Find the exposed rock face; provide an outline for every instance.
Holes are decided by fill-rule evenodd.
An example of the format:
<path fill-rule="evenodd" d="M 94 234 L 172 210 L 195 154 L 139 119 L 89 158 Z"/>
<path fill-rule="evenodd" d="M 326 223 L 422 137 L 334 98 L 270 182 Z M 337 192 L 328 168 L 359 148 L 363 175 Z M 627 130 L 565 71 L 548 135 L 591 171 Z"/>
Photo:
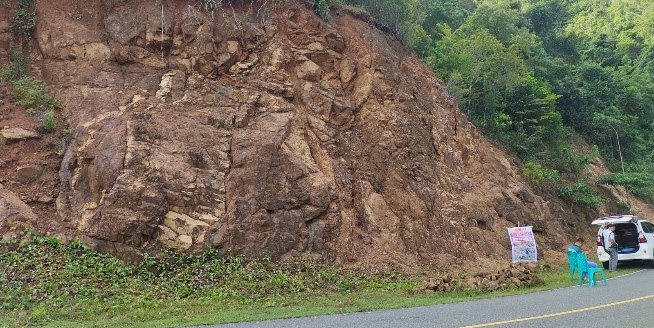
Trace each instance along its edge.
<path fill-rule="evenodd" d="M 10 143 L 17 142 L 29 139 L 37 138 L 39 137 L 38 133 L 20 128 L 14 128 L 4 127 L 0 132 L 0 145 L 4 145 L 6 143 Z"/>
<path fill-rule="evenodd" d="M 0 11 L 0 58 L 8 58 L 11 45 L 12 35 L 11 31 L 12 11 L 6 8 L 2 8 Z"/>
<path fill-rule="evenodd" d="M 238 7 L 214 18 L 184 1 L 164 1 L 163 12 L 159 1 L 87 1 L 83 7 L 64 0 L 39 1 L 36 38 L 42 59 L 42 73 L 65 104 L 65 114 L 74 134 L 60 167 L 61 191 L 56 203 L 59 215 L 69 228 L 102 249 L 123 253 L 143 248 L 168 245 L 191 250 L 211 246 L 229 253 L 280 258 L 306 252 L 345 264 L 352 262 L 393 262 L 406 263 L 508 256 L 505 228 L 520 223 L 538 223 L 543 244 L 559 247 L 562 242 L 553 210 L 520 179 L 513 159 L 487 142 L 464 117 L 431 71 L 393 37 L 343 9 L 335 10 L 333 24 L 324 23 L 298 1 L 280 9 Z"/>
<path fill-rule="evenodd" d="M 3 235 L 0 235 L 0 241 L 6 241 L 17 237 L 27 229 L 31 229 L 35 227 L 36 221 L 38 218 L 31 208 L 12 192 L 6 189 L 0 183 L 0 231 Z"/>

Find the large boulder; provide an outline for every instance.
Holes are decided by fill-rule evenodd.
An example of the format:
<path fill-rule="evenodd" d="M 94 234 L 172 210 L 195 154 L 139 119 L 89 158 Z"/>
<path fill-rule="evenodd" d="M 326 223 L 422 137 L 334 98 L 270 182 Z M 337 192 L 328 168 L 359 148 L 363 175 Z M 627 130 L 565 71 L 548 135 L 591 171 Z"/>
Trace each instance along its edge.
<path fill-rule="evenodd" d="M 0 239 L 3 241 L 7 241 L 16 238 L 30 229 L 34 228 L 38 218 L 31 208 L 26 204 L 15 194 L 0 184 Z"/>
<path fill-rule="evenodd" d="M 13 143 L 26 140 L 31 139 L 39 138 L 39 134 L 36 132 L 20 128 L 16 128 L 4 127 L 0 132 L 0 145 Z"/>

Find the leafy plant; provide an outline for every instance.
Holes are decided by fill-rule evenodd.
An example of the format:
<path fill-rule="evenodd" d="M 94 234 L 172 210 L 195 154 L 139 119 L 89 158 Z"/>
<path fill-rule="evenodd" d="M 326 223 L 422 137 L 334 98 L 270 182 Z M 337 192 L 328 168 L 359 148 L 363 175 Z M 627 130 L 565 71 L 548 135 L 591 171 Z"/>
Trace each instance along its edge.
<path fill-rule="evenodd" d="M 37 19 L 36 13 L 33 7 L 33 0 L 18 0 L 17 6 L 15 14 L 11 25 L 11 29 L 15 36 L 20 36 L 24 37 L 29 38 L 32 32 L 36 25 Z"/>
<path fill-rule="evenodd" d="M 324 21 L 330 21 L 331 19 L 330 9 L 327 0 L 315 0 L 314 6 L 314 10 L 319 17 Z"/>
<path fill-rule="evenodd" d="M 38 116 L 41 120 L 41 130 L 46 133 L 53 132 L 56 128 L 56 124 L 55 111 L 59 106 L 57 102 L 48 92 L 46 84 L 42 81 L 30 75 L 24 75 L 18 79 L 9 82 L 9 91 L 10 99 L 17 105 L 25 107 L 28 115 L 33 116 Z"/>
<path fill-rule="evenodd" d="M 203 0 L 203 5 L 206 11 L 213 12 L 217 10 L 220 6 L 222 4 L 222 0 Z"/>
<path fill-rule="evenodd" d="M 578 176 L 591 160 L 601 155 L 610 168 L 616 171 L 635 164 L 651 163 L 654 159 L 654 139 L 652 135 L 654 118 L 654 27 L 651 14 L 654 10 L 654 1 L 605 1 L 507 0 L 487 1 L 465 0 L 343 0 L 348 4 L 361 7 L 369 12 L 377 22 L 392 31 L 429 63 L 472 122 L 486 134 L 507 146 L 524 160 L 541 163 L 545 167 Z M 581 135 L 585 143 L 596 145 L 591 152 L 578 155 L 570 145 L 571 136 Z M 643 173 L 645 168 L 631 171 Z"/>
<path fill-rule="evenodd" d="M 650 173 L 630 172 L 625 173 L 616 173 L 610 174 L 600 179 L 599 183 L 610 185 L 618 185 L 623 186 L 633 194 L 638 197 L 646 201 L 654 202 L 654 174 Z"/>
<path fill-rule="evenodd" d="M 42 132 L 49 133 L 54 132 L 56 128 L 56 121 L 55 114 L 53 109 L 48 109 L 43 115 L 40 128 Z"/>
<path fill-rule="evenodd" d="M 561 198 L 571 201 L 576 204 L 591 208 L 597 208 L 603 204 L 603 200 L 586 182 L 582 181 L 575 182 L 576 183 L 559 188 L 558 193 Z"/>
<path fill-rule="evenodd" d="M 57 108 L 57 103 L 55 99 L 47 93 L 47 85 L 42 81 L 32 76 L 25 76 L 17 80 L 11 82 L 10 96 L 15 104 L 29 108 L 45 111 Z"/>
<path fill-rule="evenodd" d="M 537 185 L 540 185 L 544 183 L 556 182 L 560 180 L 561 178 L 557 170 L 550 169 L 544 168 L 540 163 L 529 161 L 523 165 L 522 172 L 525 177 L 533 183 Z"/>
<path fill-rule="evenodd" d="M 28 62 L 22 50 L 18 47 L 12 47 L 10 51 L 10 63 L 2 68 L 0 71 L 0 81 L 5 82 L 16 80 L 21 78 L 26 75 L 29 71 Z"/>

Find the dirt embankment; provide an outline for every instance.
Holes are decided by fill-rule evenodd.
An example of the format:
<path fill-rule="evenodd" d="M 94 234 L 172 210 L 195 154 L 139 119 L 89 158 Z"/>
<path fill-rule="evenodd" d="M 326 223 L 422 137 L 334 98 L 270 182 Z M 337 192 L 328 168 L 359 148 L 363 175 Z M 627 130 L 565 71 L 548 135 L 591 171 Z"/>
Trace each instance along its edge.
<path fill-rule="evenodd" d="M 71 141 L 61 158 L 56 211 L 37 215 L 100 249 L 131 257 L 141 250 L 169 246 L 191 250 L 214 246 L 229 254 L 283 258 L 305 252 L 341 265 L 357 264 L 398 263 L 409 266 L 426 263 L 447 267 L 476 260 L 479 266 L 509 257 L 506 227 L 532 223 L 545 256 L 563 247 L 571 232 L 587 228 L 588 217 L 570 212 L 556 197 L 540 197 L 519 174 L 520 162 L 484 139 L 466 119 L 432 72 L 394 37 L 362 19 L 360 12 L 335 8 L 330 24 L 322 21 L 299 1 L 279 7 L 236 4 L 211 13 L 190 1 L 87 1 L 83 5 L 66 0 L 38 1 L 34 63 L 65 106 L 61 114 L 70 126 Z M 3 164 L 3 173 L 15 169 L 15 164 Z"/>

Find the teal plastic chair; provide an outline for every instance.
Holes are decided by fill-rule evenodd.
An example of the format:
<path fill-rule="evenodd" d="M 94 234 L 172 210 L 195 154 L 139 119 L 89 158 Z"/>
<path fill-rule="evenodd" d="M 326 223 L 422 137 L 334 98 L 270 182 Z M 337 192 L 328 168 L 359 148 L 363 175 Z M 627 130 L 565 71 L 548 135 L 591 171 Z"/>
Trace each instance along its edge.
<path fill-rule="evenodd" d="M 580 287 L 583 283 L 583 277 L 584 273 L 587 273 L 589 282 L 589 286 L 593 286 L 596 285 L 595 280 L 595 274 L 600 273 L 604 284 L 606 287 L 607 282 L 604 271 L 602 267 L 592 268 L 588 267 L 587 256 L 583 253 L 576 253 L 577 263 L 577 269 L 579 277 L 578 279 Z"/>
<path fill-rule="evenodd" d="M 578 264 L 577 263 L 577 252 L 569 250 L 568 252 L 567 250 L 567 257 L 569 265 L 569 269 L 570 281 L 573 281 L 575 271 L 579 271 L 577 269 Z"/>

